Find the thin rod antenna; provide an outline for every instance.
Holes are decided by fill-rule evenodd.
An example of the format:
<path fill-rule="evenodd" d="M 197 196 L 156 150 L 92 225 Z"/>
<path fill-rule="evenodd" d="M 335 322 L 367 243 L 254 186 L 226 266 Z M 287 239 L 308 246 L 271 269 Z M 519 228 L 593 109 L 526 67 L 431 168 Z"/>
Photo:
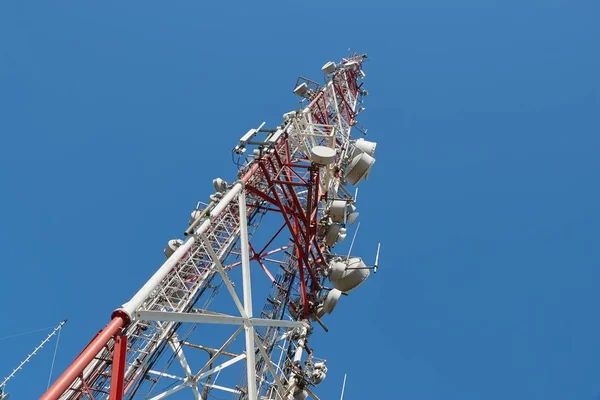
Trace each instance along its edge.
<path fill-rule="evenodd" d="M 350 257 L 351 252 L 356 238 L 358 231 L 360 227 L 360 221 L 357 226 L 357 228 L 353 236 L 353 237 L 348 254 L 346 262 L 347 261 L 348 261 Z"/>
<path fill-rule="evenodd" d="M 13 372 L 0 383 L 0 389 L 4 387 L 8 381 L 14 377 L 17 371 L 23 368 L 26 363 L 29 362 L 32 357 L 37 354 L 38 351 L 58 332 L 67 321 L 67 319 L 65 319 L 36 347 L 31 354 L 29 354 L 27 358 L 20 363 L 18 367 L 13 370 Z"/>
<path fill-rule="evenodd" d="M 343 400 L 344 396 L 345 386 L 346 382 L 347 374 L 345 374 L 344 377 L 342 389 L 341 394 L 340 400 Z"/>
<path fill-rule="evenodd" d="M 373 268 L 375 274 L 377 271 L 378 266 L 378 262 L 380 251 L 380 247 L 381 243 L 378 243 L 377 251 L 376 256 L 375 263 Z"/>

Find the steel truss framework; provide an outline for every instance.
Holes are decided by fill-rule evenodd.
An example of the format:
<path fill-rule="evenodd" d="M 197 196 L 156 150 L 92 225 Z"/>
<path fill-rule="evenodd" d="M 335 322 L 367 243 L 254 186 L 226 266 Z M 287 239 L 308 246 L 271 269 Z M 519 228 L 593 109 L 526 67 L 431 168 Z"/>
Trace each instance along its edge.
<path fill-rule="evenodd" d="M 237 181 L 211 196 L 211 201 L 200 209 L 186 231 L 187 238 L 134 296 L 113 313 L 110 323 L 97 334 L 71 365 L 41 399 L 112 399 L 133 398 L 143 386 L 151 389 L 145 398 L 162 399 L 184 389 L 190 389 L 195 399 L 205 399 L 211 390 L 227 391 L 236 399 L 291 399 L 301 391 L 315 399 L 319 399 L 313 390 L 322 368 L 308 344 L 313 321 L 322 322 L 317 315 L 317 308 L 330 289 L 326 286 L 334 244 L 344 239 L 340 236 L 332 243 L 325 238 L 328 225 L 328 213 L 333 200 L 355 201 L 345 177 L 355 151 L 351 131 L 356 122 L 357 106 L 366 92 L 361 87 L 363 54 L 344 59 L 334 70 L 326 74 L 326 84 L 304 94 L 307 106 L 284 116 L 284 123 L 275 130 L 256 130 L 255 134 L 266 133 L 267 139 L 253 142 L 257 147 L 240 168 Z M 184 326 L 192 327 L 207 325 L 231 325 L 234 332 L 217 348 L 180 339 Z M 253 260 L 272 282 L 270 293 L 259 317 L 254 316 L 252 303 L 251 264 Z M 265 245 L 258 246 L 252 238 L 262 219 L 269 214 L 281 215 L 281 223 Z M 215 294 L 223 287 L 233 301 L 238 315 L 214 312 L 210 306 Z M 311 151 L 316 145 L 335 149 L 335 162 L 324 166 L 311 161 Z M 222 370 L 242 366 L 239 385 L 216 385 L 216 379 Z M 193 370 L 183 348 L 205 349 L 209 356 L 202 368 Z M 231 274 L 241 266 L 242 296 L 238 294 Z M 232 343 L 243 333 L 245 352 L 229 351 Z M 157 381 L 171 383 L 160 390 Z M 300 362 L 303 355 L 308 355 L 303 368 Z"/>

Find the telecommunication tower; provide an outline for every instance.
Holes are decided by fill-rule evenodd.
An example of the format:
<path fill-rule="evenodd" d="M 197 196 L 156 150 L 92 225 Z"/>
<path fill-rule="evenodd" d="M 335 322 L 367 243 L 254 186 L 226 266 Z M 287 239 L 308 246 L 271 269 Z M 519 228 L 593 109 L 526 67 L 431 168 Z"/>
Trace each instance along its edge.
<path fill-rule="evenodd" d="M 194 210 L 182 238 L 169 240 L 164 252 L 167 259 L 133 297 L 113 312 L 112 318 L 41 398 L 45 400 L 106 399 L 143 398 L 159 400 L 186 389 L 196 400 L 210 397 L 256 400 L 317 399 L 318 385 L 326 378 L 327 366 L 320 349 L 311 342 L 315 330 L 327 330 L 324 319 L 348 293 L 362 284 L 377 267 L 379 247 L 373 265 L 368 266 L 361 257 L 335 253 L 335 246 L 345 240 L 348 226 L 356 221 L 356 186 L 368 176 L 374 163 L 376 143 L 350 136 L 355 129 L 366 133 L 356 120 L 366 92 L 361 81 L 366 77 L 361 66 L 367 55 L 353 55 L 338 62 L 328 62 L 321 68 L 326 78 L 323 85 L 302 77 L 298 79 L 294 91 L 301 99 L 299 109 L 284 114 L 281 125 L 269 130 L 264 123 L 243 135 L 233 150 L 238 167 L 237 179 L 230 184 L 219 177 L 213 181 L 215 191 L 207 202 L 200 202 Z M 262 310 L 254 315 L 253 293 L 266 279 L 268 294 Z M 230 298 L 231 312 L 218 311 L 214 300 L 219 292 Z M 261 273 L 262 280 L 250 279 Z"/>

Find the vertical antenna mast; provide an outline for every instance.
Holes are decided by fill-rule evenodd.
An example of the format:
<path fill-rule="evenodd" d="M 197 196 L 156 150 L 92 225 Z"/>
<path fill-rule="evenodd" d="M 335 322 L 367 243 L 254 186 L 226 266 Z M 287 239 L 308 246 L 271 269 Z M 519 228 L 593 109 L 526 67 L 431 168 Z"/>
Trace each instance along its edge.
<path fill-rule="evenodd" d="M 35 356 L 40 349 L 58 332 L 67 321 L 67 319 L 65 319 L 39 344 L 27 358 L 20 363 L 18 367 L 13 370 L 13 372 L 0 383 L 0 395 L 3 389 L 8 381 L 14 377 L 17 371 L 21 370 L 26 363 L 34 356 Z"/>

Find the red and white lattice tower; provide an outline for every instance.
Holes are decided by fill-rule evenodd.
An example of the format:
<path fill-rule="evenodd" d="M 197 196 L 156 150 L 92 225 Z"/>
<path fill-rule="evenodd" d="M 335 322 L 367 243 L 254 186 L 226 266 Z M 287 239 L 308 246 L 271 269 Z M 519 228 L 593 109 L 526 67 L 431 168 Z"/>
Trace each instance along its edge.
<path fill-rule="evenodd" d="M 244 135 L 233 151 L 239 167 L 238 179 L 230 184 L 221 179 L 214 179 L 215 192 L 208 203 L 199 203 L 191 218 L 184 239 L 172 239 L 165 250 L 167 260 L 129 301 L 113 312 L 111 321 L 94 338 L 41 399 L 110 399 L 137 398 L 162 399 L 185 389 L 191 392 L 195 399 L 206 399 L 211 391 L 220 391 L 219 398 L 227 396 L 237 399 L 316 399 L 315 388 L 325 377 L 327 366 L 309 342 L 314 329 L 327 329 L 321 319 L 333 310 L 340 297 L 360 285 L 378 265 L 368 266 L 358 257 L 336 254 L 333 248 L 346 237 L 346 226 L 357 218 L 354 187 L 367 176 L 374 162 L 375 143 L 350 137 L 353 129 L 361 130 L 356 119 L 366 92 L 362 87 L 364 55 L 353 55 L 337 63 L 329 62 L 322 67 L 327 82 L 323 85 L 300 77 L 293 91 L 303 99 L 298 110 L 284 114 L 283 123 L 274 129 L 266 129 L 263 124 Z M 262 311 L 255 316 L 252 305 L 253 293 L 268 278 L 270 290 Z M 219 293 L 231 298 L 231 312 L 218 312 L 215 297 Z M 251 286 L 251 264 L 253 275 L 262 274 L 257 285 Z"/>

